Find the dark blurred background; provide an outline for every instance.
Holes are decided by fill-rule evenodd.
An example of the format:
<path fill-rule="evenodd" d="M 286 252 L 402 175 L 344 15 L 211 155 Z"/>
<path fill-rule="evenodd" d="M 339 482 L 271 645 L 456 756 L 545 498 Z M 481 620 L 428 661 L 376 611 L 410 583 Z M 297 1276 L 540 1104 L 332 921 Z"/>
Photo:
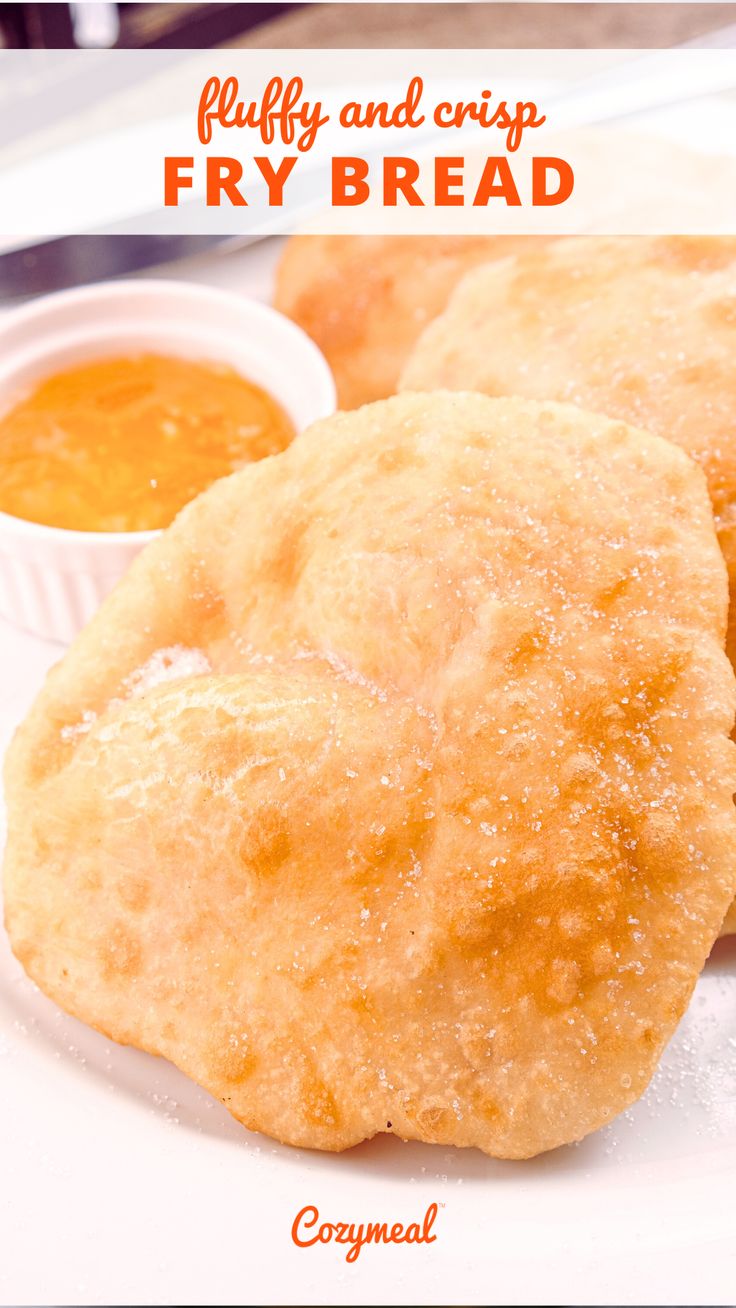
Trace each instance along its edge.
<path fill-rule="evenodd" d="M 298 6 L 287 3 L 160 4 L 153 3 L 115 3 L 104 0 L 90 0 L 85 3 L 9 4 L 0 5 L 2 32 L 5 44 L 17 47 L 63 48 L 77 46 L 89 47 L 152 48 L 160 47 L 207 48 L 238 37 Z"/>
<path fill-rule="evenodd" d="M 396 3 L 336 4 L 300 3 L 219 3 L 209 4 L 113 3 L 106 0 L 83 0 L 77 3 L 0 4 L 0 45 L 25 48 L 109 47 L 130 48 L 204 48 L 222 45 L 261 47 L 462 47 L 515 48 L 666 47 L 701 38 L 713 30 L 736 23 L 736 4 L 694 3 L 591 4 L 487 3 L 412 4 Z"/>

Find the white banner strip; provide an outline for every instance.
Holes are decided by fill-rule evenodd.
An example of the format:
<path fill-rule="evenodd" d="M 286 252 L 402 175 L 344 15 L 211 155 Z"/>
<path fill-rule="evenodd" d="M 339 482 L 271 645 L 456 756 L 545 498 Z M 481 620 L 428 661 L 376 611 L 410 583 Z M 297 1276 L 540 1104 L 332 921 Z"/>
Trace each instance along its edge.
<path fill-rule="evenodd" d="M 736 232 L 736 51 L 682 48 L 669 51 L 402 50 L 84 51 L 0 51 L 0 238 L 7 243 L 81 232 L 253 234 L 290 231 L 302 226 L 342 233 L 575 233 Z"/>

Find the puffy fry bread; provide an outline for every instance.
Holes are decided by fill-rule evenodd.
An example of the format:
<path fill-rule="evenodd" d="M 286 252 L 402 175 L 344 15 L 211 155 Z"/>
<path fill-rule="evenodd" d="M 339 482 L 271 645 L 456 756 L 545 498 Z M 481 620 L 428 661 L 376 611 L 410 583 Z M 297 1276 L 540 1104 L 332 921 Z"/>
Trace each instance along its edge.
<path fill-rule="evenodd" d="M 736 238 L 587 238 L 560 241 L 475 270 L 458 287 L 443 315 L 425 331 L 403 373 L 401 389 L 425 389 L 428 385 L 572 402 L 642 427 L 677 443 L 696 459 L 706 473 L 721 545 L 729 573 L 731 597 L 727 649 L 736 667 L 736 291 Z M 723 930 L 736 931 L 736 905 Z"/>
<path fill-rule="evenodd" d="M 534 237 L 434 237 L 297 235 L 287 242 L 277 273 L 274 305 L 298 323 L 316 342 L 325 355 L 335 376 L 340 407 L 349 409 L 394 394 L 402 366 L 424 327 L 444 308 L 453 288 L 470 267 L 528 246 Z"/>
<path fill-rule="evenodd" d="M 293 1144 L 339 1150 L 381 1131 L 521 1158 L 575 1139 L 608 1121 L 641 1093 L 686 1004 L 736 887 L 734 676 L 723 651 L 728 589 L 702 473 L 676 446 L 573 407 L 440 393 L 402 396 L 318 423 L 282 453 L 214 485 L 148 548 L 48 680 L 7 757 L 9 836 L 5 870 L 6 915 L 14 951 L 37 983 L 65 1008 L 118 1040 L 167 1056 L 213 1093 L 246 1125 Z"/>

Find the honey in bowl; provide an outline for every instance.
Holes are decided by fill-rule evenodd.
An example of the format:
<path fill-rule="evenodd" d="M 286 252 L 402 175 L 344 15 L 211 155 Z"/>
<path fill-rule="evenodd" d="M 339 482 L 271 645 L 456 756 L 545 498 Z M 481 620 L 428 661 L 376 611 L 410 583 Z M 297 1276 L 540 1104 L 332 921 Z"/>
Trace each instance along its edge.
<path fill-rule="evenodd" d="M 218 478 L 287 447 L 295 433 L 291 420 L 273 397 L 228 366 L 148 353 L 134 356 L 103 359 L 78 365 L 42 380 L 0 418 L 0 511 L 45 525 L 85 531 L 126 532 L 163 528 L 169 524 L 180 508 Z"/>

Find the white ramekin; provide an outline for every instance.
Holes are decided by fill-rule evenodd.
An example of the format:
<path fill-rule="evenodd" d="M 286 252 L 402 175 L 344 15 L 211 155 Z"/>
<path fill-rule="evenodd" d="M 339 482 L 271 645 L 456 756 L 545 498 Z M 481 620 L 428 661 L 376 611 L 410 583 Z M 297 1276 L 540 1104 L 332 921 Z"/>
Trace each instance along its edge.
<path fill-rule="evenodd" d="M 280 313 L 241 295 L 182 282 L 146 279 L 100 284 L 47 296 L 6 314 L 0 322 L 0 411 L 6 410 L 34 381 L 79 362 L 113 355 L 149 351 L 228 364 L 273 395 L 282 404 L 298 431 L 334 410 L 336 399 L 333 377 L 322 354 L 304 332 Z M 80 630 L 138 552 L 158 533 L 151 531 L 120 533 L 76 531 L 40 525 L 0 512 L 0 615 L 44 638 L 67 642 Z"/>

